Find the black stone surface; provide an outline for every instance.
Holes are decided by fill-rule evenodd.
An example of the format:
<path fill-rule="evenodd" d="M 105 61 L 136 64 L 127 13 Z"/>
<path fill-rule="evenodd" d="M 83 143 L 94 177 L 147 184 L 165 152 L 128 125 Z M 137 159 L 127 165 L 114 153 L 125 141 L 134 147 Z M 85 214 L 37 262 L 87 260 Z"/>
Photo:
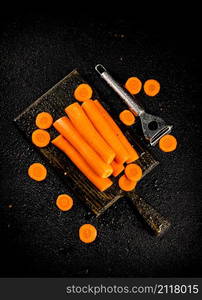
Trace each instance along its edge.
<path fill-rule="evenodd" d="M 200 48 L 196 20 L 191 22 L 177 22 L 177 27 L 169 23 L 137 22 L 122 18 L 79 18 L 75 20 L 69 15 L 21 14 L 17 16 L 5 16 L 1 18 L 0 63 L 1 76 L 0 85 L 0 128 L 1 132 L 0 147 L 1 152 L 0 185 L 1 194 L 0 201 L 0 253 L 1 257 L 0 276 L 50 276 L 79 277 L 138 276 L 163 277 L 174 276 L 195 277 L 201 275 L 201 206 L 201 129 L 200 125 L 201 115 L 201 67 Z M 161 93 L 154 98 L 148 98 L 141 90 L 140 97 L 148 112 L 155 113 L 174 125 L 174 133 L 179 143 L 177 151 L 169 154 L 162 153 L 157 148 L 151 150 L 160 162 L 159 166 L 139 184 L 138 191 L 144 199 L 171 220 L 172 228 L 160 239 L 150 234 L 128 201 L 124 199 L 119 201 L 99 218 L 92 216 L 83 204 L 76 200 L 73 209 L 67 213 L 61 213 L 55 206 L 55 198 L 60 193 L 69 191 L 48 165 L 48 179 L 40 184 L 30 180 L 27 175 L 27 168 L 33 162 L 38 161 L 44 163 L 43 159 L 18 131 L 12 121 L 18 114 L 73 69 L 78 68 L 89 82 L 93 84 L 105 101 L 112 104 L 117 113 L 123 106 L 117 97 L 100 79 L 94 71 L 94 66 L 98 63 L 105 65 L 122 84 L 130 76 L 136 75 L 143 81 L 153 77 L 161 82 Z M 78 238 L 78 228 L 87 221 L 97 226 L 98 234 L 96 242 L 89 245 L 82 244 Z"/>

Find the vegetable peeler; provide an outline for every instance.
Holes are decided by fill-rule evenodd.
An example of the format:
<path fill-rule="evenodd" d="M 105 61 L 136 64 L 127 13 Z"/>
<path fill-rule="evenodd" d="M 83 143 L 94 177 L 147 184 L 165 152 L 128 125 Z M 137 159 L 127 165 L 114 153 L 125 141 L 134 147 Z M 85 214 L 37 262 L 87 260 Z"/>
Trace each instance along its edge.
<path fill-rule="evenodd" d="M 156 116 L 146 113 L 143 107 L 138 103 L 137 104 L 137 99 L 133 96 L 124 88 L 116 81 L 113 78 L 108 72 L 103 65 L 99 64 L 95 66 L 95 69 L 100 75 L 108 84 L 124 101 L 135 116 L 139 116 L 141 121 L 142 128 L 145 139 L 149 140 L 151 146 L 155 146 L 162 137 L 167 134 L 171 132 L 173 126 L 171 125 L 167 125 L 164 120 Z"/>

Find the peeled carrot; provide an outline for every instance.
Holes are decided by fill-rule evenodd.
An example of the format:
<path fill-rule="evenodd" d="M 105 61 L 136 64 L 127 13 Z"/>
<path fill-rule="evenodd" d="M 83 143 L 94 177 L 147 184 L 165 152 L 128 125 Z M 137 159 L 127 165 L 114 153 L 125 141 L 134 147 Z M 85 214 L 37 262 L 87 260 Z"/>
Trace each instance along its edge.
<path fill-rule="evenodd" d="M 111 147 L 114 151 L 116 155 L 116 159 L 118 163 L 124 163 L 129 157 L 127 150 L 126 150 L 117 137 L 107 122 L 99 111 L 97 107 L 93 101 L 92 100 L 88 100 L 83 103 L 82 106 L 89 118 L 90 119 L 97 130 Z"/>
<path fill-rule="evenodd" d="M 123 110 L 119 115 L 119 117 L 122 122 L 123 123 L 128 126 L 130 126 L 134 124 L 135 122 L 135 117 L 133 113 L 131 111 L 127 110 Z"/>
<path fill-rule="evenodd" d="M 47 174 L 47 170 L 46 170 L 45 166 L 44 166 L 40 163 L 34 163 L 31 165 L 30 166 L 28 170 L 28 173 L 29 177 L 37 181 L 42 181 L 46 178 Z"/>
<path fill-rule="evenodd" d="M 56 202 L 57 207 L 61 210 L 63 211 L 67 211 L 71 209 L 73 205 L 73 201 L 72 197 L 68 196 L 70 195 L 64 194 L 62 194 L 58 196 Z"/>
<path fill-rule="evenodd" d="M 85 224 L 81 226 L 79 230 L 79 237 L 82 242 L 86 243 L 90 243 L 94 241 L 96 239 L 97 235 L 97 231 L 95 227 L 93 225 L 89 224 Z"/>
<path fill-rule="evenodd" d="M 81 136 L 73 126 L 70 120 L 66 117 L 61 117 L 63 118 L 58 119 L 53 125 L 57 131 L 67 139 L 83 157 L 89 165 L 94 171 L 98 176 L 105 178 L 109 177 L 112 174 L 113 170 L 111 166 L 105 163 L 95 151 L 88 144 Z"/>
<path fill-rule="evenodd" d="M 132 181 L 125 176 L 127 175 L 122 175 L 119 179 L 118 184 L 119 182 L 119 186 L 122 190 L 127 191 L 132 191 L 135 187 L 137 182 L 136 181 Z"/>
<path fill-rule="evenodd" d="M 110 115 L 101 104 L 98 100 L 94 100 L 94 102 L 100 112 L 104 118 L 108 123 L 120 141 L 127 151 L 129 155 L 129 157 L 126 162 L 129 163 L 130 163 L 138 159 L 139 157 L 138 153 L 136 151 L 129 142 L 118 126 Z"/>
<path fill-rule="evenodd" d="M 53 141 L 52 139 L 52 144 L 53 144 L 67 155 L 69 158 L 79 169 L 101 192 L 105 190 L 111 186 L 113 182 L 108 178 L 102 178 L 97 175 L 90 167 L 84 159 L 80 154 L 63 136 L 59 135 Z"/>
<path fill-rule="evenodd" d="M 32 140 L 33 144 L 34 144 L 38 147 L 44 147 L 48 145 L 50 141 L 50 135 L 46 130 L 38 129 L 34 131 L 33 130 L 32 136 Z"/>
<path fill-rule="evenodd" d="M 111 165 L 113 169 L 113 173 L 112 173 L 114 177 L 117 177 L 124 169 L 124 165 L 123 164 L 119 164 L 115 161 L 114 160 L 111 164 Z"/>
<path fill-rule="evenodd" d="M 100 156 L 107 164 L 110 164 L 113 160 L 115 156 L 115 154 L 111 147 L 107 144 L 100 134 L 97 131 L 85 113 L 81 106 L 77 103 L 74 103 L 66 107 L 65 111 L 70 119 L 73 125 L 85 140 Z"/>
<path fill-rule="evenodd" d="M 82 83 L 84 84 L 81 84 L 75 89 L 74 94 L 75 99 L 82 102 L 87 100 L 91 98 L 92 97 L 92 93 L 93 93 L 92 89 L 88 84 Z"/>
<path fill-rule="evenodd" d="M 135 95 L 133 94 L 138 94 L 140 91 L 142 87 L 142 83 L 139 78 L 135 77 L 130 77 L 127 81 L 126 80 L 125 87 L 131 94 Z"/>
<path fill-rule="evenodd" d="M 159 142 L 159 147 L 162 151 L 167 152 L 171 152 L 175 150 L 177 146 L 177 141 L 175 137 L 171 135 L 166 135 L 162 137 Z"/>
<path fill-rule="evenodd" d="M 136 164 L 128 164 L 125 169 L 125 174 L 129 180 L 130 179 L 132 181 L 139 181 L 141 179 L 142 175 L 142 170 L 140 166 Z"/>
<path fill-rule="evenodd" d="M 150 96 L 154 96 L 158 94 L 160 90 L 160 84 L 157 80 L 151 79 L 147 80 L 144 84 L 144 90 L 146 94 L 146 95 Z"/>
<path fill-rule="evenodd" d="M 42 112 L 38 114 L 35 121 L 37 127 L 41 129 L 46 129 L 50 128 L 53 122 L 53 119 L 50 113 L 46 112 Z"/>

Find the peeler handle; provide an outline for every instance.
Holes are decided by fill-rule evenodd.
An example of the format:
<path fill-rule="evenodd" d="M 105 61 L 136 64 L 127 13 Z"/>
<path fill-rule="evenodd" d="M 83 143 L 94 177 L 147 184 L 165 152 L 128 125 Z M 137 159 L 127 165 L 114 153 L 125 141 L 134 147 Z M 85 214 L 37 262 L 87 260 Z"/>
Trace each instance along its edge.
<path fill-rule="evenodd" d="M 128 194 L 128 195 L 132 203 L 138 211 L 141 216 L 143 217 L 146 222 L 150 227 L 155 234 L 155 235 L 159 236 L 162 235 L 167 231 L 171 224 L 170 223 L 168 219 L 164 217 L 158 212 L 150 205 L 144 201 L 145 200 L 136 194 L 137 193 L 132 192 Z"/>
<path fill-rule="evenodd" d="M 135 102 L 135 98 L 133 97 L 116 81 L 114 79 L 107 71 L 103 65 L 99 64 L 95 66 L 95 69 L 100 75 L 108 84 L 118 95 L 122 98 L 129 108 L 134 114 L 139 116 L 145 112 L 143 108 Z"/>

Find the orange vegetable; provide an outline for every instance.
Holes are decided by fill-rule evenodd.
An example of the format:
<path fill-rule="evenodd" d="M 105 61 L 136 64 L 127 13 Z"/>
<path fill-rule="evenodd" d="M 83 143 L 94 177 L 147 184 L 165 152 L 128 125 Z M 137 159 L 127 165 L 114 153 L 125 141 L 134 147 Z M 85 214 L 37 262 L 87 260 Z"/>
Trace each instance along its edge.
<path fill-rule="evenodd" d="M 119 115 L 120 120 L 126 125 L 129 126 L 133 125 L 135 122 L 135 117 L 133 113 L 131 111 L 127 110 L 123 110 Z"/>
<path fill-rule="evenodd" d="M 121 143 L 118 138 L 113 131 L 106 120 L 105 120 L 95 104 L 93 100 L 88 100 L 83 103 L 82 106 L 89 118 L 92 122 L 94 126 L 97 130 L 111 147 L 114 151 L 116 155 L 116 159 L 118 163 L 122 163 L 122 164 L 128 159 L 129 155 L 127 151 Z"/>
<path fill-rule="evenodd" d="M 88 100 L 92 97 L 92 93 L 93 93 L 92 89 L 88 84 L 82 83 L 84 84 L 81 84 L 75 89 L 74 94 L 75 99 L 82 102 Z"/>
<path fill-rule="evenodd" d="M 50 141 L 50 135 L 47 131 L 40 129 L 36 129 L 38 130 L 33 131 L 32 136 L 32 140 L 33 144 L 34 144 L 38 147 L 44 147 L 48 145 Z"/>
<path fill-rule="evenodd" d="M 28 170 L 28 173 L 29 177 L 33 179 L 34 180 L 38 181 L 42 181 L 46 178 L 47 174 L 47 170 L 46 170 L 45 166 L 44 166 L 40 163 L 34 163 L 31 165 L 30 166 Z"/>
<path fill-rule="evenodd" d="M 114 177 L 117 177 L 124 169 L 124 165 L 123 164 L 119 164 L 115 161 L 114 160 L 111 164 L 111 165 L 113 169 L 113 173 L 112 173 Z"/>
<path fill-rule="evenodd" d="M 53 122 L 53 119 L 50 113 L 46 112 L 42 112 L 38 114 L 35 121 L 37 127 L 41 129 L 46 129 L 50 128 Z"/>
<path fill-rule="evenodd" d="M 77 103 L 74 103 L 66 107 L 65 111 L 73 124 L 73 125 L 85 140 L 100 156 L 107 164 L 110 164 L 113 160 L 115 156 L 114 152 L 111 148 L 97 131 L 85 113 L 81 106 Z"/>
<path fill-rule="evenodd" d="M 139 157 L 138 153 L 136 151 L 129 142 L 118 126 L 110 115 L 101 104 L 98 100 L 94 100 L 94 102 L 100 112 L 105 120 L 107 121 L 109 125 L 116 135 L 120 141 L 127 151 L 129 155 L 129 158 L 125 161 L 128 163 L 130 163 L 138 159 Z"/>
<path fill-rule="evenodd" d="M 69 158 L 85 176 L 101 191 L 105 190 L 111 186 L 113 182 L 108 178 L 102 178 L 97 175 L 90 167 L 84 159 L 80 154 L 63 136 L 59 135 L 59 136 L 55 138 L 52 142 L 55 146 L 65 153 Z"/>
<path fill-rule="evenodd" d="M 125 86 L 125 88 L 132 94 L 138 94 L 140 91 L 142 87 L 142 82 L 136 77 L 131 77 L 126 81 Z"/>
<path fill-rule="evenodd" d="M 144 84 L 144 89 L 145 93 L 149 96 L 154 96 L 158 94 L 160 90 L 160 84 L 157 80 L 151 79 L 147 80 Z"/>
<path fill-rule="evenodd" d="M 142 170 L 140 166 L 136 164 L 130 164 L 126 166 L 125 170 L 125 174 L 129 180 L 130 179 L 132 181 L 139 181 L 141 179 L 142 175 Z"/>
<path fill-rule="evenodd" d="M 70 120 L 66 117 L 61 117 L 63 118 L 58 119 L 53 125 L 57 131 L 67 139 L 72 145 L 83 157 L 89 165 L 97 175 L 104 178 L 108 177 L 112 174 L 113 170 L 111 166 L 105 163 L 100 157 L 92 148 L 81 136 L 73 126 Z"/>
<path fill-rule="evenodd" d="M 119 179 L 118 184 L 119 182 L 119 186 L 122 190 L 127 191 L 132 191 L 135 187 L 137 183 L 136 181 L 133 181 L 127 178 L 126 175 L 122 175 Z"/>
<path fill-rule="evenodd" d="M 96 239 L 97 235 L 97 231 L 95 227 L 93 225 L 89 224 L 85 224 L 81 226 L 79 230 L 79 237 L 82 242 L 86 243 L 90 243 L 94 241 Z"/>
<path fill-rule="evenodd" d="M 57 207 L 61 210 L 63 211 L 67 211 L 71 209 L 73 205 L 73 201 L 72 197 L 68 196 L 70 195 L 64 194 L 62 194 L 58 196 L 56 202 Z"/>
<path fill-rule="evenodd" d="M 167 152 L 171 152 L 175 150 L 177 146 L 177 142 L 176 138 L 172 135 L 166 135 L 162 137 L 159 142 L 159 147 L 162 151 Z"/>

